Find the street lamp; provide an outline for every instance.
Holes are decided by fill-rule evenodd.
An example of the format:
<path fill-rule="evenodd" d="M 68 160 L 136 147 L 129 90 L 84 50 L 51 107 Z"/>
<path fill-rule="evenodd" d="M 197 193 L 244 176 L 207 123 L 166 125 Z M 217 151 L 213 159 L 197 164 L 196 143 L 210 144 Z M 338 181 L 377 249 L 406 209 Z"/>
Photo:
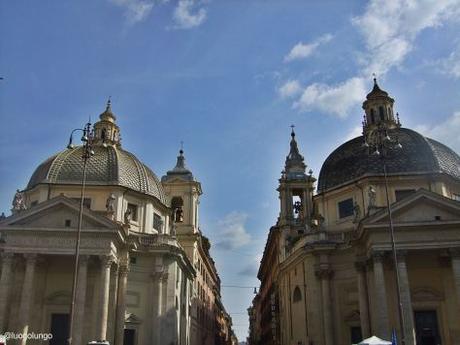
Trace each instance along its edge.
<path fill-rule="evenodd" d="M 77 234 L 75 249 L 74 269 L 73 273 L 72 296 L 70 311 L 69 333 L 68 344 L 72 345 L 73 329 L 75 310 L 76 294 L 77 288 L 79 263 L 81 232 L 82 220 L 84 203 L 84 199 L 86 183 L 87 162 L 90 157 L 94 155 L 94 152 L 92 148 L 92 143 L 94 138 L 94 134 L 91 130 L 91 124 L 89 121 L 82 129 L 78 128 L 73 130 L 70 135 L 69 142 L 67 146 L 68 150 L 75 148 L 72 142 L 73 138 L 73 134 L 77 131 L 81 131 L 82 135 L 81 140 L 83 144 L 82 146 L 83 172 L 81 188 L 80 200 L 79 215 L 77 229 Z"/>
<path fill-rule="evenodd" d="M 396 246 L 394 232 L 392 213 L 389 197 L 386 158 L 390 150 L 397 150 L 402 148 L 402 147 L 397 136 L 393 140 L 389 134 L 389 129 L 385 122 L 380 122 L 373 128 L 367 128 L 367 134 L 365 130 L 364 136 L 365 140 L 363 146 L 367 148 L 370 155 L 377 156 L 382 160 L 385 185 L 386 205 L 389 216 L 390 235 L 395 273 L 395 277 L 397 288 L 397 296 L 399 320 L 401 333 L 401 345 L 405 345 L 405 331 L 403 313 L 403 309 L 401 301 L 401 295 L 400 278 L 398 268 L 398 263 Z M 398 128 L 400 127 L 399 120 L 398 122 Z"/>

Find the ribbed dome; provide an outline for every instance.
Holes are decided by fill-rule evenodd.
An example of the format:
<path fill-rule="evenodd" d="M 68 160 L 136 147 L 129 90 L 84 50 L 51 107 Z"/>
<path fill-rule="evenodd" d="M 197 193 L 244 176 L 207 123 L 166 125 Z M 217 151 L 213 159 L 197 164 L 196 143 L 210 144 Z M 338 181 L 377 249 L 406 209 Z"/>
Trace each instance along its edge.
<path fill-rule="evenodd" d="M 110 186 L 122 186 L 138 192 L 150 195 L 155 197 L 166 206 L 168 202 L 161 184 L 155 174 L 132 154 L 120 148 L 109 146 L 95 146 L 93 149 L 95 153 L 87 162 L 87 185 Z M 82 146 L 71 149 L 67 149 L 51 157 L 38 166 L 28 183 L 27 190 L 41 183 L 58 184 L 81 184 L 83 171 Z"/>
<path fill-rule="evenodd" d="M 402 175 L 429 173 L 444 173 L 460 180 L 460 156 L 446 146 L 432 139 L 427 138 L 412 130 L 403 128 L 389 130 L 390 137 L 398 137 L 403 148 L 390 150 L 387 156 L 386 161 L 388 174 Z M 383 160 L 378 156 L 368 155 L 367 150 L 362 146 L 364 139 L 360 136 L 345 143 L 332 152 L 324 163 L 321 169 L 318 182 L 318 190 L 322 192 L 353 181 L 366 175 L 378 175 L 383 174 Z"/>

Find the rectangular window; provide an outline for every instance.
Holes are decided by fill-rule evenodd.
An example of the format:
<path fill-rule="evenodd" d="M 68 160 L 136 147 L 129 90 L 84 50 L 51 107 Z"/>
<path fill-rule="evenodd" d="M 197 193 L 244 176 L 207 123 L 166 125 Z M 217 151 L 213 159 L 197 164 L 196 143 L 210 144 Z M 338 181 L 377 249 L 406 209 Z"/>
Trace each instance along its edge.
<path fill-rule="evenodd" d="M 37 205 L 38 204 L 38 200 L 33 201 L 31 203 L 31 207 L 33 207 Z"/>
<path fill-rule="evenodd" d="M 453 200 L 458 201 L 460 201 L 460 194 L 453 194 Z"/>
<path fill-rule="evenodd" d="M 83 202 L 83 206 L 89 209 L 91 208 L 91 198 L 84 198 Z M 80 204 L 80 202 L 81 198 L 70 198 L 75 201 L 79 204 Z"/>
<path fill-rule="evenodd" d="M 395 193 L 396 200 L 397 202 L 403 199 L 416 192 L 416 190 L 414 189 L 407 189 L 405 190 L 396 190 Z"/>
<path fill-rule="evenodd" d="M 127 208 L 128 209 L 131 211 L 131 220 L 135 222 L 137 222 L 138 218 L 138 206 L 134 204 L 128 203 Z"/>
<path fill-rule="evenodd" d="M 354 207 L 353 198 L 349 198 L 338 203 L 339 218 L 341 219 L 344 218 L 351 216 L 354 214 Z"/>
<path fill-rule="evenodd" d="M 160 215 L 154 213 L 153 218 L 153 228 L 159 232 L 162 232 L 163 228 L 163 221 Z"/>

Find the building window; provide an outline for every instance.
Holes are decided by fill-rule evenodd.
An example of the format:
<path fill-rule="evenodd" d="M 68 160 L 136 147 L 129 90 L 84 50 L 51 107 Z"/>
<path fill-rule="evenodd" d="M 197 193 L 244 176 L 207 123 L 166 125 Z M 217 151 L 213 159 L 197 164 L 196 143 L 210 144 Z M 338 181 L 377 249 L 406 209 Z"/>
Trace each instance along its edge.
<path fill-rule="evenodd" d="M 161 216 L 156 213 L 154 213 L 153 218 L 153 228 L 159 232 L 162 232 L 163 228 L 163 221 L 161 217 Z"/>
<path fill-rule="evenodd" d="M 83 206 L 89 209 L 91 208 L 91 198 L 84 198 L 83 202 Z M 73 198 L 71 199 L 79 203 L 77 204 L 81 204 L 80 203 L 81 198 Z"/>
<path fill-rule="evenodd" d="M 384 111 L 384 110 L 383 106 L 379 106 L 379 112 L 380 120 L 383 121 L 385 120 Z"/>
<path fill-rule="evenodd" d="M 410 195 L 415 193 L 417 191 L 414 189 L 408 189 L 404 190 L 396 190 L 395 193 L 396 202 L 397 202 L 409 196 Z"/>
<path fill-rule="evenodd" d="M 453 194 L 453 200 L 458 201 L 460 201 L 460 194 Z"/>
<path fill-rule="evenodd" d="M 293 293 L 293 302 L 295 303 L 301 301 L 302 297 L 300 289 L 298 286 L 296 286 Z"/>
<path fill-rule="evenodd" d="M 371 123 L 375 123 L 375 114 L 374 109 L 371 109 L 370 113 L 371 117 Z"/>
<path fill-rule="evenodd" d="M 138 206 L 134 204 L 128 203 L 127 208 L 127 210 L 130 210 L 131 218 L 132 221 L 137 222 L 138 220 Z"/>
<path fill-rule="evenodd" d="M 33 207 L 37 205 L 38 204 L 38 200 L 33 201 L 31 203 L 31 207 Z"/>
<path fill-rule="evenodd" d="M 66 219 L 65 222 L 65 227 L 71 227 L 71 220 L 70 219 Z"/>
<path fill-rule="evenodd" d="M 353 198 L 350 198 L 339 202 L 338 205 L 339 218 L 341 219 L 344 218 L 351 216 L 354 214 L 354 207 Z"/>

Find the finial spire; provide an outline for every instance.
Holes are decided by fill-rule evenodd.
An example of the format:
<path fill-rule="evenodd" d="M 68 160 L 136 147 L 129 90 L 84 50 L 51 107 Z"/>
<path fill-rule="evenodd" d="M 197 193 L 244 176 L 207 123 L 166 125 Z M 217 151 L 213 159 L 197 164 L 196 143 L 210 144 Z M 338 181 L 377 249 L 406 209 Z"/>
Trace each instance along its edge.
<path fill-rule="evenodd" d="M 374 73 L 372 73 L 374 84 L 374 86 L 377 86 L 377 81 L 376 74 Z"/>
<path fill-rule="evenodd" d="M 295 130 L 294 132 L 295 125 L 293 124 L 289 127 L 291 127 L 291 136 L 294 137 L 295 137 Z"/>
<path fill-rule="evenodd" d="M 182 141 L 180 141 L 180 152 L 179 150 L 180 156 L 183 156 L 184 150 L 183 151 L 183 146 L 184 142 Z"/>
<path fill-rule="evenodd" d="M 112 107 L 111 106 L 111 96 L 108 96 L 107 107 L 108 108 Z"/>

